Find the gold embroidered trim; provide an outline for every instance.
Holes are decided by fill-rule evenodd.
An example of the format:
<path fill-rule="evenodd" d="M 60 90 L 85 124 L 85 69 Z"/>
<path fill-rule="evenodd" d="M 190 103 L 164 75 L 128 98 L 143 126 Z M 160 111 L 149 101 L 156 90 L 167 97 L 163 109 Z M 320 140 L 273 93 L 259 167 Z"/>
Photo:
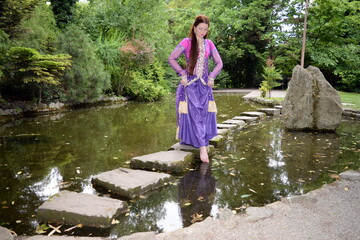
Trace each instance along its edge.
<path fill-rule="evenodd" d="M 208 106 L 208 112 L 213 112 L 217 113 L 217 109 L 215 101 L 209 101 Z"/>
<path fill-rule="evenodd" d="M 179 103 L 179 107 L 178 111 L 179 113 L 188 114 L 188 105 L 186 101 L 180 101 Z"/>

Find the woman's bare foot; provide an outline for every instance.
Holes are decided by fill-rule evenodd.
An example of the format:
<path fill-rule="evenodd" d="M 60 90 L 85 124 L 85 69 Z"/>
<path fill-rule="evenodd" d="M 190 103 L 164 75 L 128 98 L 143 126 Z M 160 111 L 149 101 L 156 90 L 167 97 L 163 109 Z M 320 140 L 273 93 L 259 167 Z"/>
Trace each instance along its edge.
<path fill-rule="evenodd" d="M 202 147 L 199 148 L 200 152 L 200 158 L 202 162 L 209 162 L 209 159 L 206 146 Z"/>

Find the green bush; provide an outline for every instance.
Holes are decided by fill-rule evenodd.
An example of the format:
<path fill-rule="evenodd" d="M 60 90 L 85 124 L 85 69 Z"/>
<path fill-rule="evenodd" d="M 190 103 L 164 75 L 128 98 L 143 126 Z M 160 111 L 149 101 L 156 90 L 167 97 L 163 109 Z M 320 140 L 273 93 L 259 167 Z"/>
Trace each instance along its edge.
<path fill-rule="evenodd" d="M 265 97 L 267 92 L 269 92 L 269 97 L 271 97 L 270 95 L 270 91 L 275 87 L 282 85 L 276 81 L 282 79 L 281 72 L 281 71 L 276 69 L 274 65 L 272 60 L 268 59 L 266 64 L 268 65 L 264 67 L 264 71 L 262 75 L 262 77 L 265 79 L 261 82 L 260 86 L 261 96 L 264 97 Z"/>
<path fill-rule="evenodd" d="M 61 36 L 59 49 L 63 52 L 67 53 L 72 56 L 73 62 L 72 68 L 65 72 L 62 81 L 62 86 L 67 100 L 73 102 L 78 103 L 85 102 L 89 100 L 94 100 L 110 88 L 110 75 L 105 70 L 104 65 L 97 55 L 96 55 L 94 46 L 86 34 L 76 26 L 73 25 L 68 27 L 67 31 Z"/>
<path fill-rule="evenodd" d="M 126 90 L 135 100 L 140 101 L 148 102 L 155 101 L 162 99 L 168 91 L 163 87 L 160 85 L 155 84 L 152 80 L 146 79 L 146 77 L 143 73 L 139 72 L 133 72 L 132 75 L 133 80 L 131 82 L 126 88 Z"/>

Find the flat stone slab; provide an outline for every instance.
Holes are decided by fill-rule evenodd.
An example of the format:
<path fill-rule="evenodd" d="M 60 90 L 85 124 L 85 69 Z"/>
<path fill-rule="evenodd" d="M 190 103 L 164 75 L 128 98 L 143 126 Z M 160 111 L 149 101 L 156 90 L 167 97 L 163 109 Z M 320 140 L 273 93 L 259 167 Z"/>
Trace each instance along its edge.
<path fill-rule="evenodd" d="M 178 151 L 172 150 L 174 151 L 163 151 L 151 154 L 135 157 L 131 159 L 130 166 L 131 168 L 136 169 L 154 170 L 163 171 L 169 172 L 180 173 L 190 166 L 194 159 L 194 155 L 186 151 Z"/>
<path fill-rule="evenodd" d="M 253 122 L 257 120 L 258 118 L 259 117 L 244 116 L 235 116 L 235 117 L 231 119 L 236 120 L 242 120 L 248 123 L 249 122 Z"/>
<path fill-rule="evenodd" d="M 150 191 L 158 188 L 163 186 L 165 182 L 170 182 L 174 178 L 168 174 L 148 171 L 131 169 L 123 168 L 119 168 L 110 171 L 104 172 L 94 176 L 91 180 L 95 188 L 100 187 L 107 190 L 113 194 L 120 196 L 131 198 L 144 194 Z"/>
<path fill-rule="evenodd" d="M 279 115 L 280 115 L 281 111 L 280 109 L 274 108 L 260 108 L 256 110 L 258 110 L 258 111 L 266 113 L 268 115 L 274 116 Z"/>
<path fill-rule="evenodd" d="M 241 120 L 238 120 L 231 119 L 227 120 L 221 123 L 226 124 L 235 124 L 239 126 L 244 126 L 246 125 L 245 121 Z"/>
<path fill-rule="evenodd" d="M 219 129 L 234 129 L 238 127 L 236 124 L 219 124 L 218 122 L 217 127 Z"/>
<path fill-rule="evenodd" d="M 184 145 L 179 143 L 175 143 L 177 144 L 172 145 L 169 150 L 173 150 L 189 152 L 193 153 L 194 158 L 199 159 L 200 159 L 200 154 L 199 149 L 189 145 Z M 215 154 L 215 147 L 213 145 L 209 145 L 208 147 L 207 145 L 208 151 L 208 155 L 211 156 Z"/>
<path fill-rule="evenodd" d="M 230 129 L 217 129 L 218 135 L 226 136 L 230 133 Z"/>
<path fill-rule="evenodd" d="M 208 142 L 215 147 L 215 148 L 220 146 L 223 145 L 226 139 L 226 137 L 222 135 L 218 135 L 214 137 Z"/>
<path fill-rule="evenodd" d="M 252 112 L 243 112 L 240 114 L 247 116 L 262 118 L 265 118 L 266 116 L 266 114 L 262 112 L 259 112 L 256 111 Z"/>
<path fill-rule="evenodd" d="M 114 219 L 120 214 L 128 211 L 128 205 L 125 201 L 83 193 L 79 193 L 67 191 L 63 191 L 50 197 L 49 200 L 42 204 L 38 209 L 37 217 L 40 221 L 60 224 L 73 225 L 82 224 L 83 226 L 105 228 L 109 228 L 113 219 Z"/>

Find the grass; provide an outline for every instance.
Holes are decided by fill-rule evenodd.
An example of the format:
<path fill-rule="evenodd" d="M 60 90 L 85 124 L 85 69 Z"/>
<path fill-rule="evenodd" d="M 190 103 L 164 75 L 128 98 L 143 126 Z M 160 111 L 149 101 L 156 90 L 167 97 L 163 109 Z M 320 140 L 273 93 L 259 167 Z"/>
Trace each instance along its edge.
<path fill-rule="evenodd" d="M 360 94 L 356 93 L 351 93 L 338 91 L 340 98 L 342 103 L 346 103 L 351 104 L 353 105 L 343 105 L 343 108 L 348 108 L 360 111 Z M 285 98 L 268 98 L 268 97 L 265 99 L 269 99 L 279 101 L 279 102 L 283 100 Z"/>
<path fill-rule="evenodd" d="M 360 111 L 360 94 L 356 93 L 340 92 L 340 91 L 338 92 L 342 103 L 346 103 L 355 104 L 353 105 L 348 105 L 342 106 L 345 108 L 349 108 L 354 109 Z"/>

